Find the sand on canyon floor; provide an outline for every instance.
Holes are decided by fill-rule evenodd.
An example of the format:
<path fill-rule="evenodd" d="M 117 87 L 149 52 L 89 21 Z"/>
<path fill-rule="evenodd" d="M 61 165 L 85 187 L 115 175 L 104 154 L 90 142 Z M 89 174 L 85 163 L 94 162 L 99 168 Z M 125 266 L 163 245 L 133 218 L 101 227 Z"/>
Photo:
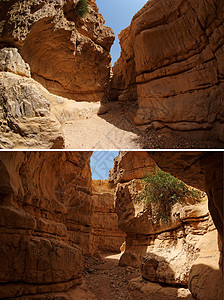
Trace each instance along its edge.
<path fill-rule="evenodd" d="M 188 139 L 180 136 L 175 133 L 161 133 L 149 126 L 144 128 L 139 127 L 134 124 L 133 119 L 135 111 L 134 105 L 129 107 L 130 111 L 127 111 L 127 105 L 122 103 L 112 102 L 109 109 L 106 113 L 100 115 L 96 114 L 100 106 L 100 102 L 94 102 L 90 103 L 86 102 L 73 102 L 71 107 L 66 108 L 67 112 L 64 115 L 69 111 L 70 117 L 62 117 L 60 121 L 65 140 L 65 148 L 68 149 L 195 149 L 218 148 L 223 148 L 222 144 L 197 140 Z"/>

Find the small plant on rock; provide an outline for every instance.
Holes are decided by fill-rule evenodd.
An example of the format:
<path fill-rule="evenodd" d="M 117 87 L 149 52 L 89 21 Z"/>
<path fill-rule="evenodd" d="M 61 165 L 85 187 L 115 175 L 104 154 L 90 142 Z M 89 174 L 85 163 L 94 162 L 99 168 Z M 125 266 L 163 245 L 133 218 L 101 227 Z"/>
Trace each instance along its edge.
<path fill-rule="evenodd" d="M 87 0 L 79 0 L 79 1 L 76 6 L 75 11 L 76 9 L 76 16 L 83 18 L 84 17 L 88 14 L 89 10 L 88 5 L 89 7 L 89 1 Z"/>
<path fill-rule="evenodd" d="M 204 194 L 200 191 L 195 189 L 191 189 L 183 182 L 176 178 L 170 174 L 165 172 L 158 168 L 156 168 L 154 174 L 147 174 L 143 179 L 145 185 L 143 190 L 138 197 L 136 201 L 144 201 L 146 206 L 151 203 L 153 207 L 154 205 L 154 210 L 157 214 L 157 218 L 161 219 L 163 222 L 168 223 L 171 214 L 172 206 L 178 202 L 184 204 L 184 203 L 200 201 Z"/>

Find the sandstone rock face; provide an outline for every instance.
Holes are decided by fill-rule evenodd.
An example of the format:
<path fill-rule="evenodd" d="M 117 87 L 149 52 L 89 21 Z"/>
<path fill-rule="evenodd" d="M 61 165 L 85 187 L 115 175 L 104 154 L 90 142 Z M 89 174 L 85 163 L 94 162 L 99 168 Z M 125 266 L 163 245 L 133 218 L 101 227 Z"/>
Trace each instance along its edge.
<path fill-rule="evenodd" d="M 195 299 L 222 299 L 221 277 L 222 275 L 219 269 L 220 250 L 218 246 L 219 240 L 219 235 L 214 225 L 208 210 L 208 204 L 206 200 L 202 200 L 202 202 L 186 205 L 176 204 L 172 208 L 170 220 L 166 223 L 156 220 L 153 206 L 147 207 L 140 203 L 135 201 L 139 192 L 143 187 L 142 183 L 133 178 L 129 178 L 129 181 L 118 183 L 116 190 L 115 201 L 116 211 L 118 215 L 119 226 L 123 231 L 127 233 L 126 242 L 126 248 L 120 260 L 120 264 L 125 266 L 130 265 L 134 267 L 141 267 L 143 277 L 156 285 L 144 285 L 142 281 L 137 280 L 133 284 L 144 290 L 153 299 L 158 299 L 158 292 L 162 300 L 166 291 L 156 284 L 157 283 L 172 285 L 180 285 L 185 288 L 189 285 L 190 290 Z M 190 184 L 207 191 L 210 202 L 211 200 L 211 193 L 204 182 L 213 182 L 213 200 L 219 207 L 218 192 L 222 190 L 220 183 L 222 164 L 215 153 L 196 152 L 168 153 L 151 152 L 147 154 L 155 160 L 156 164 L 165 170 L 170 172 Z M 173 290 L 169 291 L 171 299 L 187 299 L 188 291 L 181 291 Z M 208 165 L 205 162 L 209 163 L 210 174 L 205 174 L 203 170 L 207 170 Z M 206 293 L 207 285 L 210 281 L 210 288 L 212 292 Z M 138 156 L 140 152 L 131 152 L 133 156 Z M 204 286 L 203 280 L 208 283 Z M 213 217 L 215 211 L 211 210 Z M 176 293 L 180 293 L 179 298 Z"/>
<path fill-rule="evenodd" d="M 203 139 L 224 141 L 224 135 L 223 116 L 224 112 L 223 101 L 224 88 L 223 83 L 224 70 L 222 57 L 224 52 L 223 43 L 224 29 L 223 25 L 224 5 L 222 0 L 190 1 L 158 1 L 154 0 L 148 2 L 133 18 L 131 25 L 120 33 L 121 56 L 113 68 L 113 76 L 111 84 L 111 89 L 114 97 L 122 101 L 133 100 L 138 100 L 139 108 L 134 122 L 139 125 L 150 124 L 164 132 L 172 130 L 186 136 Z"/>
<path fill-rule="evenodd" d="M 196 299 L 213 299 L 215 294 L 216 299 L 222 299 L 223 297 L 222 279 L 223 257 L 223 198 L 223 152 L 193 152 L 189 153 L 184 152 L 180 153 L 164 153 L 162 156 L 155 152 L 150 154 L 150 155 L 162 169 L 171 173 L 192 186 L 202 189 L 207 192 L 209 203 L 208 201 L 208 206 L 215 225 L 218 231 L 220 240 L 219 244 L 220 254 L 219 269 L 217 265 L 211 266 L 208 261 L 205 265 L 201 260 L 191 269 L 189 280 L 189 286 L 192 293 Z M 201 289 L 197 288 L 202 282 L 205 283 Z M 210 292 L 208 294 L 208 288 Z"/>
<path fill-rule="evenodd" d="M 118 217 L 115 212 L 114 201 L 114 188 L 110 187 L 108 180 L 96 180 L 98 181 L 93 180 L 93 189 L 92 193 L 93 205 L 93 225 L 94 247 L 94 252 L 100 251 L 103 252 L 108 251 L 120 252 L 120 248 L 125 239 L 125 233 L 118 228 Z"/>
<path fill-rule="evenodd" d="M 83 228 L 88 221 L 88 207 L 85 203 L 91 202 L 91 175 L 89 161 L 91 153 L 81 152 L 43 152 L 0 152 L 0 174 L 2 179 L 0 183 L 1 204 L 0 225 L 0 262 L 1 266 L 0 279 L 0 298 L 11 298 L 18 297 L 22 299 L 26 299 L 25 295 L 29 295 L 27 299 L 34 299 L 39 295 L 39 299 L 47 299 L 42 294 L 68 290 L 81 281 L 82 266 L 83 262 L 81 251 L 72 239 L 74 231 L 72 224 L 79 223 Z M 85 234 L 80 230 L 77 235 L 81 236 Z"/>
<path fill-rule="evenodd" d="M 153 282 L 158 282 L 171 284 L 180 284 L 184 286 L 188 286 L 189 273 L 191 269 L 192 265 L 198 265 L 198 259 L 203 260 L 205 265 L 212 264 L 218 269 L 219 253 L 217 232 L 208 217 L 201 214 L 200 215 L 190 216 L 180 220 L 184 223 L 181 227 L 156 234 L 155 238 L 151 236 L 150 246 L 147 249 L 147 254 L 144 256 L 141 268 L 143 277 Z"/>
<path fill-rule="evenodd" d="M 23 58 L 30 66 L 32 77 L 43 85 L 51 92 L 58 95 L 77 100 L 99 101 L 103 100 L 110 72 L 110 56 L 109 51 L 114 39 L 114 35 L 112 30 L 104 25 L 104 21 L 98 10 L 94 0 L 89 1 L 89 13 L 85 18 L 81 18 L 76 15 L 76 10 L 77 0 L 48 1 L 44 0 L 28 0 L 24 1 L 20 0 L 16 1 L 5 0 L 0 3 L 1 16 L 0 17 L 0 43 L 1 47 L 17 47 Z"/>
<path fill-rule="evenodd" d="M 25 63 L 16 49 L 12 48 L 4 48 L 0 50 L 0 137 L 0 148 L 63 148 L 64 140 L 61 130 L 61 125 L 53 114 L 51 109 L 50 98 L 50 94 L 39 84 L 30 78 L 30 74 L 29 65 Z"/>
<path fill-rule="evenodd" d="M 186 183 L 194 187 L 206 192 L 208 196 L 209 203 L 208 203 L 210 212 L 216 227 L 222 240 L 223 240 L 223 224 L 224 226 L 223 214 L 223 153 L 221 152 L 163 152 L 162 156 L 161 153 L 157 152 L 150 152 L 150 157 L 155 160 L 159 167 L 163 170 L 170 173 L 174 176 L 182 180 Z"/>
<path fill-rule="evenodd" d="M 121 151 L 114 161 L 114 166 L 109 172 L 109 181 L 114 184 L 120 183 L 121 182 L 125 182 L 129 181 L 133 179 L 138 179 L 143 178 L 145 174 L 154 171 L 156 165 L 154 161 L 149 156 L 146 152 L 138 152 L 137 156 L 135 152 L 127 151 L 129 152 L 123 152 Z"/>

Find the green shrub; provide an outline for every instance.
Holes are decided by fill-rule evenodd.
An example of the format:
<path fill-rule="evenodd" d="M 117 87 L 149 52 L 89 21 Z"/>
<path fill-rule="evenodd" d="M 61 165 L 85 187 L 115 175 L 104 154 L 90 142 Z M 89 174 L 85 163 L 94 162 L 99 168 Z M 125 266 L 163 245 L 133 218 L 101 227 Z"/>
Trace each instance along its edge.
<path fill-rule="evenodd" d="M 76 14 L 77 16 L 82 18 L 86 16 L 87 15 L 89 10 L 88 5 L 89 7 L 89 1 L 87 0 L 79 0 L 78 4 L 76 6 L 75 11 L 76 9 Z"/>
<path fill-rule="evenodd" d="M 157 207 L 158 215 L 159 219 L 167 223 L 171 213 L 172 206 L 178 202 L 183 204 L 189 202 L 193 202 L 200 201 L 204 194 L 200 191 L 195 189 L 191 189 L 183 182 L 176 178 L 170 174 L 165 172 L 158 168 L 157 167 L 154 174 L 147 174 L 143 180 L 145 184 L 143 191 L 140 194 L 137 199 L 137 201 L 144 201 L 146 206 L 150 203 Z"/>

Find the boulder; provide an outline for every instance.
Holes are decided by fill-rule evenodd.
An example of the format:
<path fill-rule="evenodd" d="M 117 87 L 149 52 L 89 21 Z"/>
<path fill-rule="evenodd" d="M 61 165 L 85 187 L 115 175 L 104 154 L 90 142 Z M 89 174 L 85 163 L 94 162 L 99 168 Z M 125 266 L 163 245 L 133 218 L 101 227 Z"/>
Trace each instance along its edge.
<path fill-rule="evenodd" d="M 0 72 L 0 148 L 64 148 L 64 138 L 61 129 L 61 125 L 52 112 L 50 102 L 46 96 L 47 91 L 39 84 L 32 79 L 14 74 L 10 72 Z"/>

